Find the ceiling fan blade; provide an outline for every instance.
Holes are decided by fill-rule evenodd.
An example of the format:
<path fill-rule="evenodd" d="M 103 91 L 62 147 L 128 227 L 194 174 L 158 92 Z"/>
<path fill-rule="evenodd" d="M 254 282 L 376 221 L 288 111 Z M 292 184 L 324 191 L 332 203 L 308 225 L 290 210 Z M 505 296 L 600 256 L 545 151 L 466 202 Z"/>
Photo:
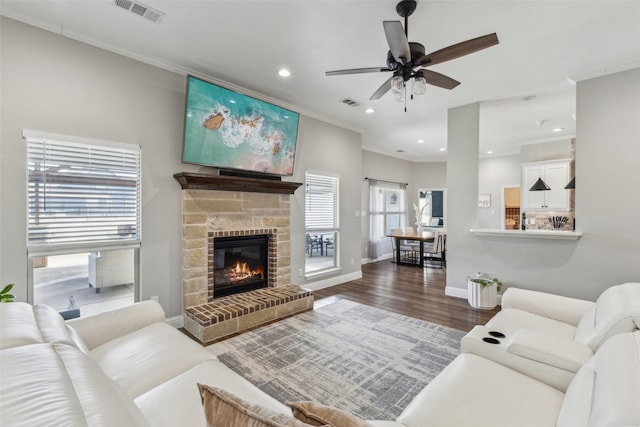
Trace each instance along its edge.
<path fill-rule="evenodd" d="M 327 71 L 326 74 L 328 76 L 340 75 L 355 74 L 365 73 L 382 72 L 393 71 L 389 68 L 377 67 L 370 67 L 368 68 L 347 69 L 343 70 Z"/>
<path fill-rule="evenodd" d="M 383 24 L 385 35 L 391 52 L 396 61 L 405 64 L 411 60 L 411 53 L 409 43 L 401 23 L 400 21 L 384 21 Z"/>
<path fill-rule="evenodd" d="M 416 72 L 416 75 L 420 75 L 425 78 L 426 82 L 432 85 L 446 89 L 450 90 L 454 88 L 461 83 L 447 76 L 437 72 L 425 69 L 421 69 Z"/>
<path fill-rule="evenodd" d="M 416 61 L 416 66 L 432 65 L 444 62 L 461 57 L 498 44 L 499 41 L 496 33 L 489 34 L 479 37 L 458 43 L 428 54 L 420 58 Z"/>
<path fill-rule="evenodd" d="M 385 94 L 391 89 L 391 79 L 394 77 L 392 76 L 383 83 L 370 98 L 370 100 L 375 100 L 380 98 Z"/>

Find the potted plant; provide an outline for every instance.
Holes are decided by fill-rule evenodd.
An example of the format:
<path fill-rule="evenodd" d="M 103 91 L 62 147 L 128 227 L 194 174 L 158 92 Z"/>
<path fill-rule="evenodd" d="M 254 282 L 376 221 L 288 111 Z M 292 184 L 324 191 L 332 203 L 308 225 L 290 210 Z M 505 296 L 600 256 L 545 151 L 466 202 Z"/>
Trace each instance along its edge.
<path fill-rule="evenodd" d="M 0 291 L 0 302 L 5 303 L 9 302 L 13 302 L 15 296 L 9 293 L 15 284 L 11 283 L 6 286 Z"/>
<path fill-rule="evenodd" d="M 496 277 L 491 278 L 491 277 L 483 273 L 478 273 L 477 277 L 473 278 L 469 277 L 467 281 L 468 287 L 468 301 L 471 306 L 475 308 L 488 310 L 496 308 L 497 303 L 497 292 L 502 289 L 502 282 Z"/>

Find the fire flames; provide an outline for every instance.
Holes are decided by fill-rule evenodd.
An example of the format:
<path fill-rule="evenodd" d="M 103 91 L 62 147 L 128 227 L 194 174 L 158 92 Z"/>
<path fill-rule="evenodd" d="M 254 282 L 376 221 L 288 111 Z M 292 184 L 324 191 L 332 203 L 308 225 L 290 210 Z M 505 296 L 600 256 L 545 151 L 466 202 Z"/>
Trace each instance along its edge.
<path fill-rule="evenodd" d="M 256 269 L 251 269 L 246 262 L 237 262 L 235 266 L 230 269 L 226 271 L 225 278 L 230 282 L 236 282 L 245 280 L 251 278 L 255 278 L 256 276 L 260 276 L 260 279 L 264 279 L 264 272 L 260 266 Z"/>

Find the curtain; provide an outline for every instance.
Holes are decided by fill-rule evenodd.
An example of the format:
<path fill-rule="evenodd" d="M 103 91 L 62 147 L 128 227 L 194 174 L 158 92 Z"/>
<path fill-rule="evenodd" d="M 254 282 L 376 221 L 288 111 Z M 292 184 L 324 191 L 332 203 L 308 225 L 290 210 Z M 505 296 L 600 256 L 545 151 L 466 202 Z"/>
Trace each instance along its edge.
<path fill-rule="evenodd" d="M 387 253 L 391 253 L 391 239 L 386 237 L 394 228 L 404 228 L 407 223 L 406 192 L 406 185 L 399 183 L 393 183 L 369 179 L 370 227 L 368 247 L 369 257 L 374 259 L 378 258 Z"/>

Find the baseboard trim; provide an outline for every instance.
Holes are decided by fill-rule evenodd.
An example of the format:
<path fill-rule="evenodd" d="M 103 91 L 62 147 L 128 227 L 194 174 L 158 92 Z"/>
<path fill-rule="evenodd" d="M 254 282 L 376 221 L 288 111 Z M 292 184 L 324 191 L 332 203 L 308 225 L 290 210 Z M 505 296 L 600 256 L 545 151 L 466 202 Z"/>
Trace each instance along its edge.
<path fill-rule="evenodd" d="M 393 254 L 385 254 L 377 258 L 362 258 L 362 264 L 364 264 L 376 262 L 384 260 L 392 260 L 393 258 Z"/>
<path fill-rule="evenodd" d="M 184 325 L 184 320 L 182 315 L 178 315 L 178 316 L 171 317 L 165 319 L 165 322 L 172 326 L 176 328 L 182 328 Z"/>
<path fill-rule="evenodd" d="M 466 288 L 460 288 L 448 286 L 446 286 L 445 291 L 445 295 L 454 297 L 459 298 L 467 299 L 468 297 L 468 292 Z"/>
<path fill-rule="evenodd" d="M 301 285 L 301 287 L 311 290 L 318 290 L 333 286 L 353 280 L 356 280 L 362 278 L 362 270 L 355 272 L 343 275 L 333 277 L 323 280 Z"/>

